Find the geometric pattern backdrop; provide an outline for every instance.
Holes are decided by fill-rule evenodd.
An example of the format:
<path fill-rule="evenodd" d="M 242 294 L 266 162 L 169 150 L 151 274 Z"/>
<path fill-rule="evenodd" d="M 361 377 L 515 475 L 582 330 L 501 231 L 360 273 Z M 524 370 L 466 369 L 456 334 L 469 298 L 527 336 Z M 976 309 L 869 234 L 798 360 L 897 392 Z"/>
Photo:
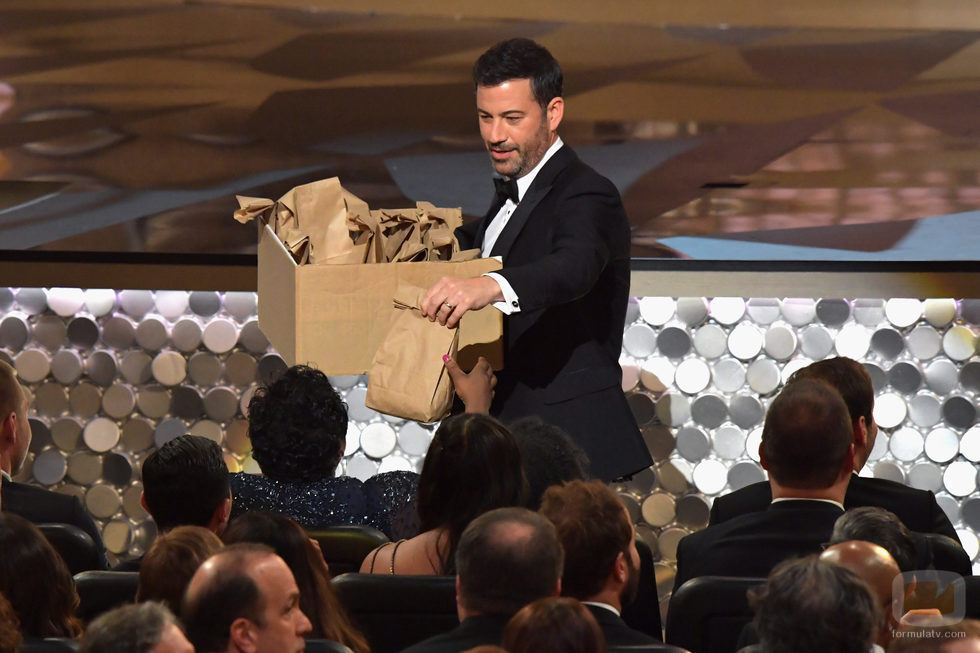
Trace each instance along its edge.
<path fill-rule="evenodd" d="M 765 478 L 756 454 L 766 407 L 788 374 L 814 360 L 841 354 L 863 361 L 874 380 L 879 436 L 864 473 L 935 491 L 979 572 L 980 498 L 977 494 L 980 433 L 978 422 L 980 300 L 645 297 L 630 301 L 622 351 L 623 386 L 656 464 L 618 487 L 641 536 L 657 554 L 660 587 L 670 588 L 677 543 L 682 536 L 705 526 L 714 496 Z M 16 478 L 79 497 L 102 528 L 111 559 L 144 552 L 156 533 L 140 502 L 140 462 L 156 447 L 187 431 L 221 442 L 231 471 L 259 471 L 251 456 L 244 410 L 257 383 L 287 367 L 257 327 L 255 292 L 112 290 L 65 288 L 0 288 L 0 358 L 11 363 L 34 395 L 30 418 L 33 435 L 30 457 Z M 380 471 L 420 468 L 434 427 L 385 416 L 365 407 L 366 377 L 330 377 L 349 406 L 350 422 L 345 455 L 338 472 L 364 479 Z"/>

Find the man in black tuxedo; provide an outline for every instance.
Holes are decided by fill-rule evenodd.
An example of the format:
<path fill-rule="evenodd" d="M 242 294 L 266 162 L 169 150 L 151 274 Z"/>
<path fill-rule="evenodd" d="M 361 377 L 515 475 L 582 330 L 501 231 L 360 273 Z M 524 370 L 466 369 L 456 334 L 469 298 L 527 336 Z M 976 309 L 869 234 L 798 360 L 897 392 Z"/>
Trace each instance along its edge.
<path fill-rule="evenodd" d="M 858 476 L 872 451 L 877 433 L 877 427 L 873 419 L 874 393 L 870 377 L 863 365 L 847 357 L 837 357 L 814 363 L 794 373 L 788 383 L 805 378 L 821 380 L 837 389 L 847 405 L 851 419 L 855 449 L 854 470 L 844 501 L 845 509 L 870 505 L 884 508 L 895 514 L 912 531 L 944 535 L 958 542 L 955 530 L 931 491 L 912 488 L 889 480 Z M 771 500 L 769 483 L 759 482 L 715 499 L 711 510 L 709 524 L 716 524 L 746 513 L 764 510 Z"/>
<path fill-rule="evenodd" d="M 564 556 L 555 528 L 550 521 L 541 515 L 523 508 L 500 508 L 485 513 L 470 523 L 461 536 L 456 553 L 456 579 L 457 609 L 461 624 L 451 631 L 430 638 L 408 648 L 403 653 L 455 653 L 482 645 L 499 645 L 507 622 L 520 609 L 535 600 L 559 595 Z"/>
<path fill-rule="evenodd" d="M 480 247 L 484 256 L 502 257 L 503 269 L 477 278 L 443 278 L 429 290 L 422 304 L 423 314 L 452 328 L 466 311 L 493 305 L 504 314 L 505 364 L 500 372 L 490 413 L 506 423 L 533 414 L 569 433 L 589 455 L 594 475 L 607 481 L 632 474 L 653 464 L 621 389 L 620 352 L 630 284 L 630 229 L 616 186 L 580 161 L 556 134 L 563 116 L 562 71 L 548 50 L 528 39 L 514 39 L 494 45 L 474 65 L 477 112 L 482 136 L 498 178 L 498 196 L 485 218 L 462 226 L 455 232 L 462 248 Z"/>
<path fill-rule="evenodd" d="M 613 490 L 599 480 L 587 482 L 577 480 L 547 488 L 539 512 L 554 524 L 565 553 L 565 563 L 562 579 L 562 595 L 579 599 L 596 618 L 609 647 L 659 644 L 663 636 L 656 639 L 645 633 L 630 628 L 621 616 L 623 607 L 635 601 L 640 579 L 640 560 L 635 541 L 635 531 L 627 510 Z M 660 632 L 659 606 L 654 603 L 654 610 L 648 615 L 654 622 L 652 630 Z"/>
<path fill-rule="evenodd" d="M 675 591 L 688 580 L 700 576 L 766 577 L 775 565 L 785 559 L 820 552 L 822 544 L 829 540 L 836 520 L 844 513 L 843 501 L 853 467 L 854 445 L 847 406 L 835 390 L 821 381 L 805 379 L 787 385 L 771 405 L 766 417 L 759 453 L 762 465 L 769 473 L 773 500 L 767 509 L 738 516 L 684 537 L 678 545 Z"/>
<path fill-rule="evenodd" d="M 36 524 L 47 523 L 63 523 L 78 527 L 90 536 L 101 553 L 101 568 L 107 568 L 104 544 L 99 529 L 89 513 L 85 510 L 77 497 L 51 492 L 39 487 L 12 481 L 10 476 L 21 470 L 30 446 L 32 435 L 27 413 L 31 401 L 29 391 L 21 385 L 13 368 L 0 360 L 0 471 L 3 477 L 1 502 L 3 510 L 16 514 Z"/>

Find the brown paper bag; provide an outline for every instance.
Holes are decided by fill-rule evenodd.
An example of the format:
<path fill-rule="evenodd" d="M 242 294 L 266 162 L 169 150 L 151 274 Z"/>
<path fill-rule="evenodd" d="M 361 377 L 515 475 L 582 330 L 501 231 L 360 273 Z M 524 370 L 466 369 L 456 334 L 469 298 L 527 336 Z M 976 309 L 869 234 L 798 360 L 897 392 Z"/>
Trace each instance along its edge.
<path fill-rule="evenodd" d="M 388 334 L 375 354 L 369 374 L 365 404 L 374 410 L 399 417 L 425 422 L 432 422 L 443 418 L 449 413 L 454 395 L 454 387 L 442 360 L 443 355 L 456 356 L 459 330 L 447 328 L 422 316 L 419 306 L 427 290 L 412 285 L 400 284 L 395 292 L 394 301 L 396 314 Z"/>

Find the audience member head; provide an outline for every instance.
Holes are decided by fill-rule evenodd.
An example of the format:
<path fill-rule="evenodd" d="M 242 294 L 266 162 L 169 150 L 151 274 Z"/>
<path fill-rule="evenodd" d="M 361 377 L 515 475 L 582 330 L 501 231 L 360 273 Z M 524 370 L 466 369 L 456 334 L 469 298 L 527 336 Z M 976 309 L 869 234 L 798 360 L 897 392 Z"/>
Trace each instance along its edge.
<path fill-rule="evenodd" d="M 531 40 L 524 38 L 514 38 L 496 44 L 486 51 L 476 62 L 473 69 L 474 88 L 497 86 L 509 80 L 522 79 L 529 79 L 534 98 L 539 105 L 544 109 L 553 98 L 562 97 L 563 87 L 563 73 L 558 63 L 547 49 Z"/>
<path fill-rule="evenodd" d="M 22 640 L 18 618 L 12 606 L 2 593 L 0 595 L 0 653 L 17 653 L 20 647 Z"/>
<path fill-rule="evenodd" d="M 906 526 L 891 511 L 878 507 L 866 506 L 847 510 L 843 515 L 836 520 L 829 544 L 835 544 L 852 540 L 863 540 L 883 547 L 892 557 L 902 572 L 914 571 L 916 567 L 916 547 L 914 538 Z"/>
<path fill-rule="evenodd" d="M 88 626 L 80 644 L 79 653 L 194 653 L 194 648 L 186 638 L 177 623 L 173 614 L 164 605 L 153 602 L 124 605 L 101 615 Z"/>
<path fill-rule="evenodd" d="M 539 512 L 550 520 L 555 526 L 565 554 L 565 563 L 562 578 L 562 594 L 584 601 L 591 600 L 600 601 L 621 609 L 635 598 L 639 579 L 639 555 L 635 546 L 633 526 L 625 507 L 614 491 L 599 480 L 589 482 L 573 481 L 561 486 L 553 486 L 546 491 Z"/>
<path fill-rule="evenodd" d="M 518 443 L 523 463 L 524 472 L 528 482 L 528 495 L 526 506 L 534 511 L 539 508 L 542 496 L 547 488 L 571 480 L 584 480 L 588 478 L 589 458 L 582 448 L 573 442 L 569 435 L 559 427 L 547 423 L 535 416 L 520 419 L 510 424 L 509 429 Z"/>
<path fill-rule="evenodd" d="M 249 431 L 254 457 L 265 476 L 278 480 L 309 481 L 333 477 L 345 449 L 348 420 L 347 407 L 324 373 L 304 365 L 297 365 L 290 368 L 271 384 L 259 387 L 248 404 Z"/>
<path fill-rule="evenodd" d="M 30 392 L 20 384 L 15 369 L 5 362 L 0 360 L 0 469 L 9 474 L 16 474 L 22 467 L 30 446 L 32 433 L 28 420 L 28 409 L 31 399 Z"/>
<path fill-rule="evenodd" d="M 866 541 L 855 540 L 831 545 L 820 555 L 820 560 L 841 566 L 851 571 L 867 583 L 878 605 L 882 617 L 874 641 L 881 646 L 886 648 L 891 639 L 891 634 L 898 626 L 898 621 L 894 616 L 896 604 L 900 611 L 903 602 L 901 597 L 895 598 L 893 592 L 893 581 L 901 573 L 897 564 L 890 554 L 882 547 Z"/>
<path fill-rule="evenodd" d="M 498 508 L 478 517 L 464 530 L 456 554 L 457 580 L 457 598 L 461 619 L 476 614 L 490 614 L 511 616 L 525 605 L 539 598 L 559 595 L 564 556 L 554 525 L 542 516 L 523 508 Z"/>
<path fill-rule="evenodd" d="M 142 503 L 155 522 L 159 531 L 164 532 L 178 526 L 191 525 L 204 527 L 220 534 L 227 522 L 231 508 L 231 494 L 228 473 L 220 445 L 205 437 L 187 434 L 177 437 L 150 454 L 142 464 L 143 497 Z"/>
<path fill-rule="evenodd" d="M 787 382 L 792 383 L 801 379 L 821 380 L 830 385 L 840 393 L 848 409 L 855 445 L 855 471 L 859 471 L 865 464 L 873 448 L 877 432 L 877 426 L 873 419 L 874 391 L 870 375 L 861 363 L 846 357 L 836 357 L 815 362 L 793 373 Z"/>
<path fill-rule="evenodd" d="M 341 642 L 357 652 L 368 650 L 367 642 L 361 634 L 354 628 L 329 583 L 330 574 L 321 552 L 298 523 L 288 517 L 275 513 L 260 511 L 250 511 L 232 521 L 222 537 L 227 544 L 247 542 L 268 545 L 287 564 L 295 579 L 300 592 L 300 609 L 311 620 L 313 628 L 311 636 Z"/>
<path fill-rule="evenodd" d="M 604 653 L 607 649 L 604 636 L 595 618 L 584 605 L 574 598 L 549 597 L 537 600 L 518 611 L 509 621 L 504 631 L 502 645 L 510 653 Z"/>
<path fill-rule="evenodd" d="M 966 619 L 957 623 L 931 627 L 921 626 L 905 626 L 900 629 L 889 646 L 888 653 L 980 653 L 980 621 L 973 619 Z"/>
<path fill-rule="evenodd" d="M 839 394 L 832 387 L 821 381 L 805 379 L 786 385 L 770 406 L 765 419 L 760 448 L 761 463 L 769 472 L 771 480 L 781 488 L 820 490 L 844 483 L 844 489 L 852 468 L 853 440 L 847 408 Z"/>
<path fill-rule="evenodd" d="M 169 609 L 175 612 L 179 612 L 184 593 L 192 577 L 203 562 L 222 549 L 222 542 L 211 530 L 198 526 L 180 526 L 158 536 L 141 562 L 139 573 L 139 582 L 136 599 L 139 602 L 150 601 L 160 601 Z"/>
<path fill-rule="evenodd" d="M 81 623 L 75 616 L 79 601 L 71 574 L 60 556 L 35 526 L 24 518 L 11 513 L 0 513 L 0 593 L 8 599 L 20 623 L 21 633 L 26 637 L 36 638 L 51 637 L 75 637 L 81 633 Z"/>
<path fill-rule="evenodd" d="M 237 544 L 226 548 L 203 563 L 192 579 L 184 599 L 182 614 L 188 637 L 198 653 L 212 653 L 228 651 L 242 651 L 250 653 L 291 653 L 305 649 L 304 639 L 312 630 L 311 624 L 299 606 L 299 590 L 287 564 L 267 546 L 254 544 Z"/>
<path fill-rule="evenodd" d="M 513 435 L 497 420 L 487 415 L 468 413 L 448 418 L 440 424 L 428 449 L 418 483 L 417 506 L 422 532 L 443 527 L 447 533 L 447 544 L 439 550 L 444 573 L 453 573 L 455 552 L 463 530 L 477 516 L 494 508 L 523 505 L 526 494 L 526 486 L 519 449 Z"/>
<path fill-rule="evenodd" d="M 762 650 L 768 653 L 869 653 L 881 618 L 878 606 L 868 586 L 850 571 L 839 566 L 822 561 L 814 556 L 784 561 L 774 568 L 764 585 L 749 590 L 749 600 L 756 612 L 755 621 Z"/>

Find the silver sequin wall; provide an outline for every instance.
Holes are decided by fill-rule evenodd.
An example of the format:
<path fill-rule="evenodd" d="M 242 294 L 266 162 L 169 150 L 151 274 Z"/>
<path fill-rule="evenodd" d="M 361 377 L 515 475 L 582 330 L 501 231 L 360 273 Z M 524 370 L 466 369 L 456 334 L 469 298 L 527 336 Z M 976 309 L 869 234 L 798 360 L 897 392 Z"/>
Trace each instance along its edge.
<path fill-rule="evenodd" d="M 874 379 L 879 437 L 864 473 L 935 491 L 980 572 L 980 498 L 977 494 L 980 430 L 977 419 L 980 366 L 977 351 L 980 300 L 708 298 L 646 297 L 631 301 L 623 346 L 624 389 L 656 462 L 652 468 L 617 488 L 637 524 L 637 532 L 658 555 L 657 581 L 669 588 L 678 539 L 706 524 L 712 497 L 766 477 L 756 456 L 765 409 L 787 375 L 814 360 L 841 354 L 863 361 Z M 259 471 L 250 454 L 244 410 L 257 383 L 286 368 L 257 326 L 255 293 L 17 288 L 0 288 L 0 359 L 10 362 L 33 392 L 31 455 L 17 479 L 78 496 L 100 525 L 112 558 L 143 553 L 156 532 L 140 503 L 139 464 L 152 449 L 187 431 L 222 443 L 230 470 Z M 351 410 L 347 449 L 339 471 L 364 479 L 382 470 L 419 469 L 432 435 L 432 426 L 383 416 L 364 406 L 365 377 L 331 377 Z"/>

